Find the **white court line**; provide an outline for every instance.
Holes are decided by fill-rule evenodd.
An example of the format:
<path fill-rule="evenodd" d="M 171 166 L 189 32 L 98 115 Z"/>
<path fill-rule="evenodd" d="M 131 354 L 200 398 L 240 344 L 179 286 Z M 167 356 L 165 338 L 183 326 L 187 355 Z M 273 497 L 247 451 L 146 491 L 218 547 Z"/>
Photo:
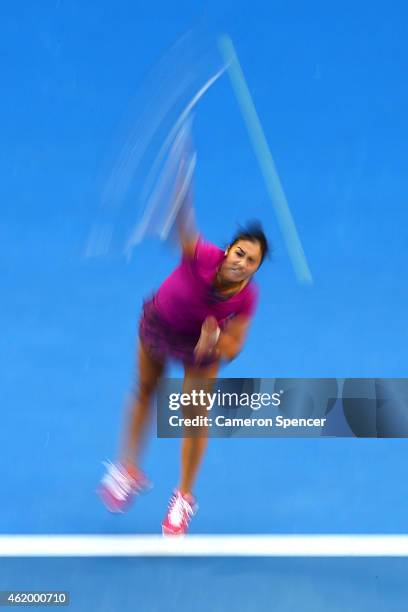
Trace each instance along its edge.
<path fill-rule="evenodd" d="M 299 282 L 303 284 L 311 284 L 313 280 L 307 261 L 283 188 L 258 115 L 231 39 L 226 35 L 219 38 L 219 46 L 224 60 L 228 67 L 228 72 L 256 155 L 265 181 L 268 193 L 272 202 L 295 273 Z"/>
<path fill-rule="evenodd" d="M 135 536 L 121 535 L 0 535 L 0 557 L 404 557 L 408 556 L 408 535 L 315 535 L 192 535 L 185 537 L 164 537 L 157 535 L 141 535 Z"/>

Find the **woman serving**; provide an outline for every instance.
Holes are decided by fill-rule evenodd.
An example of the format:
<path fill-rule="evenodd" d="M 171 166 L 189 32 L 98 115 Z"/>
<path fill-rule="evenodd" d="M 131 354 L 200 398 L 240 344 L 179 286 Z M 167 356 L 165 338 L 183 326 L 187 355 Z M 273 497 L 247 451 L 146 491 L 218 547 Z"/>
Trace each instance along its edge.
<path fill-rule="evenodd" d="M 197 380 L 210 383 L 212 379 L 216 379 L 222 360 L 231 361 L 242 350 L 248 328 L 256 307 L 258 291 L 252 278 L 268 252 L 268 243 L 260 225 L 254 224 L 238 231 L 225 251 L 206 241 L 193 229 L 187 229 L 185 224 L 179 222 L 179 236 L 182 253 L 181 262 L 149 301 L 145 302 L 139 326 L 138 383 L 132 397 L 129 422 L 125 432 L 125 442 L 118 462 L 107 464 L 107 471 L 101 482 L 99 493 L 107 508 L 113 512 L 123 512 L 135 496 L 148 487 L 148 480 L 140 468 L 141 453 L 144 434 L 148 424 L 152 397 L 169 359 L 175 359 L 184 365 L 184 378 L 183 393 L 196 386 Z M 179 482 L 171 498 L 168 510 L 162 524 L 162 533 L 176 535 L 186 533 L 197 506 L 192 490 L 207 444 L 207 434 L 199 437 L 184 437 L 182 444 L 181 467 Z"/>

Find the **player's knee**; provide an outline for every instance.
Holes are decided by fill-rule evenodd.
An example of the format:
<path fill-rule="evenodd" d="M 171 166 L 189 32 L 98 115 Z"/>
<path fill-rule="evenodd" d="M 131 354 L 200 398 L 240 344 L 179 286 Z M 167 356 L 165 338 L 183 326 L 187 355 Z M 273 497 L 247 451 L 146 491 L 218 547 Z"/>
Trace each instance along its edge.
<path fill-rule="evenodd" d="M 140 402 L 148 402 L 151 398 L 156 389 L 157 385 L 157 380 L 146 380 L 144 381 L 139 381 L 136 385 L 134 392 L 134 394 Z"/>

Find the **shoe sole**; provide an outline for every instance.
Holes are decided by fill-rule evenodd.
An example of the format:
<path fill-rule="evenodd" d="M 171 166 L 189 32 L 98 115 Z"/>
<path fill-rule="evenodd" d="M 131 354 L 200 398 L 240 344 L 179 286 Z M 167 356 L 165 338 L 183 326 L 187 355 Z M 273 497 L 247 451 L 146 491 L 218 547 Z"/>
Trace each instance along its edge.
<path fill-rule="evenodd" d="M 169 530 L 162 526 L 162 535 L 165 537 L 185 537 L 187 534 L 187 532 L 185 532 L 175 533 Z"/>

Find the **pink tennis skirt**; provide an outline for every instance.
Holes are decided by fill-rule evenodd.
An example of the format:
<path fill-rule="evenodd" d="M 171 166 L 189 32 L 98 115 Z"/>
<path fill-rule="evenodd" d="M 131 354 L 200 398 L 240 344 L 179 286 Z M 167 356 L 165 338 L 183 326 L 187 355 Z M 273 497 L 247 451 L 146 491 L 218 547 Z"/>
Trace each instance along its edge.
<path fill-rule="evenodd" d="M 139 325 L 139 337 L 144 347 L 152 358 L 159 363 L 163 363 L 169 359 L 173 359 L 188 365 L 196 365 L 194 354 L 194 349 L 199 339 L 199 334 L 189 334 L 181 333 L 173 329 L 160 315 L 155 304 L 155 297 L 145 301 L 143 305 L 143 310 Z M 213 357 L 208 357 L 200 361 L 200 366 L 206 366 L 214 363 L 218 360 Z"/>

